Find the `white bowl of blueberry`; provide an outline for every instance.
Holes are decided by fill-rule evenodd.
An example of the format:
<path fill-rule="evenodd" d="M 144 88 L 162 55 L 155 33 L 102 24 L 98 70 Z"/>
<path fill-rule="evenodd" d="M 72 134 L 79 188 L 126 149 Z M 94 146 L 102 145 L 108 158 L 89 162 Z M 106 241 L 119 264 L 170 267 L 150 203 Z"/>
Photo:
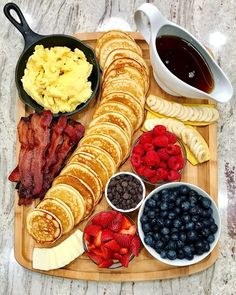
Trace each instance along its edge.
<path fill-rule="evenodd" d="M 182 182 L 165 184 L 152 191 L 147 197 L 140 208 L 138 218 L 138 231 L 143 244 L 150 254 L 161 262 L 176 266 L 187 266 L 197 263 L 202 260 L 210 254 L 216 245 L 219 239 L 221 226 L 219 213 L 216 205 L 213 199 L 202 189 L 192 184 Z"/>

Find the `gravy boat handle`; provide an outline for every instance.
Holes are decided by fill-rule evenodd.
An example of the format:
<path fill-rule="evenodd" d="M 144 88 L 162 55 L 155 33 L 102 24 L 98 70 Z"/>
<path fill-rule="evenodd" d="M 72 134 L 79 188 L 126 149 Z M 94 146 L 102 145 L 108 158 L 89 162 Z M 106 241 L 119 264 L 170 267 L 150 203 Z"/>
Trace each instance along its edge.
<path fill-rule="evenodd" d="M 152 4 L 148 3 L 144 3 L 135 11 L 134 18 L 138 31 L 140 32 L 148 44 L 150 43 L 152 35 L 156 37 L 157 33 L 161 27 L 165 24 L 170 23 L 161 13 L 157 8 L 157 7 Z M 150 25 L 144 23 L 142 18 L 142 14 L 145 14 L 147 17 Z"/>

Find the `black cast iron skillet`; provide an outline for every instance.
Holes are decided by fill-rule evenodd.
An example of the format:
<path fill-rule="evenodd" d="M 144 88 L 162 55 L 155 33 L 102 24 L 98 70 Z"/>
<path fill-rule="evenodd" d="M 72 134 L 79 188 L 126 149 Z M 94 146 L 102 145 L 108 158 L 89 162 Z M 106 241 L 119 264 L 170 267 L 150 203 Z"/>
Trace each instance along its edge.
<path fill-rule="evenodd" d="M 93 50 L 82 42 L 77 39 L 67 35 L 60 34 L 56 34 L 43 36 L 33 32 L 27 23 L 21 11 L 17 5 L 13 3 L 7 3 L 4 7 L 4 14 L 16 28 L 20 31 L 24 38 L 25 44 L 23 52 L 20 57 L 17 64 L 15 74 L 15 79 L 17 88 L 21 99 L 24 103 L 37 111 L 42 111 L 44 108 L 37 103 L 24 91 L 21 79 L 23 77 L 27 62 L 29 57 L 33 54 L 35 46 L 39 44 L 47 48 L 58 46 L 65 46 L 73 50 L 77 48 L 84 52 L 88 62 L 93 65 L 93 69 L 91 74 L 88 80 L 91 81 L 93 91 L 91 96 L 85 103 L 81 103 L 74 111 L 67 113 L 61 113 L 53 114 L 54 116 L 63 115 L 71 115 L 81 111 L 81 110 L 85 108 L 96 95 L 99 87 L 100 73 L 100 69 Z M 15 11 L 15 12 L 19 18 L 20 22 L 19 22 L 11 15 L 11 11 Z"/>

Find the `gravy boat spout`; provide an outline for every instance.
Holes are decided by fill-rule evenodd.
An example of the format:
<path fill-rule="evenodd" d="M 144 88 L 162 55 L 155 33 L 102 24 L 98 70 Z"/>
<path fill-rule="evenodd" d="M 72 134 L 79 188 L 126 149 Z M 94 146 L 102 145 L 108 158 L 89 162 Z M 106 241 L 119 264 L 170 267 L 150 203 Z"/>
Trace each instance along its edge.
<path fill-rule="evenodd" d="M 134 17 L 137 28 L 141 33 L 148 44 L 150 49 L 150 58 L 153 69 L 154 78 L 161 88 L 168 93 L 175 96 L 181 96 L 200 99 L 212 99 L 221 103 L 229 101 L 233 94 L 233 88 L 229 80 L 222 70 L 217 64 L 208 51 L 193 35 L 183 28 L 167 20 L 153 4 L 143 3 L 136 11 Z M 190 43 L 201 55 L 207 64 L 212 74 L 214 82 L 214 87 L 210 93 L 205 92 L 186 83 L 173 74 L 163 63 L 156 49 L 156 39 L 161 36 L 176 36 Z M 147 17 L 150 25 L 145 24 L 142 17 L 144 13 Z"/>

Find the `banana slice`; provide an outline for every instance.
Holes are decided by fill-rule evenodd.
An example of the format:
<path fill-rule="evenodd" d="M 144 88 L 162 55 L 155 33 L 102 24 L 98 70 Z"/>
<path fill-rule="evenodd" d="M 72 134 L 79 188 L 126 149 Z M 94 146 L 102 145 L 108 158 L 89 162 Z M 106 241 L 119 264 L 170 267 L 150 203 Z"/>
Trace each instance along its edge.
<path fill-rule="evenodd" d="M 83 237 L 82 239 L 83 234 L 80 230 L 76 230 L 73 234 L 58 245 L 52 248 L 34 248 L 33 253 L 33 268 L 36 269 L 48 271 L 48 270 L 57 269 L 63 267 L 71 262 L 76 258 L 83 254 L 84 250 L 83 243 Z"/>
<path fill-rule="evenodd" d="M 210 155 L 209 148 L 206 142 L 199 132 L 197 130 L 190 126 L 186 125 L 179 121 L 174 119 L 168 118 L 169 119 L 163 118 L 156 118 L 154 119 L 147 119 L 144 124 L 144 128 L 147 130 L 151 130 L 157 125 L 162 125 L 166 126 L 167 130 L 170 132 L 172 132 L 177 136 L 182 139 L 182 140 L 189 148 L 200 164 L 201 163 L 202 163 L 209 160 L 210 159 Z"/>

